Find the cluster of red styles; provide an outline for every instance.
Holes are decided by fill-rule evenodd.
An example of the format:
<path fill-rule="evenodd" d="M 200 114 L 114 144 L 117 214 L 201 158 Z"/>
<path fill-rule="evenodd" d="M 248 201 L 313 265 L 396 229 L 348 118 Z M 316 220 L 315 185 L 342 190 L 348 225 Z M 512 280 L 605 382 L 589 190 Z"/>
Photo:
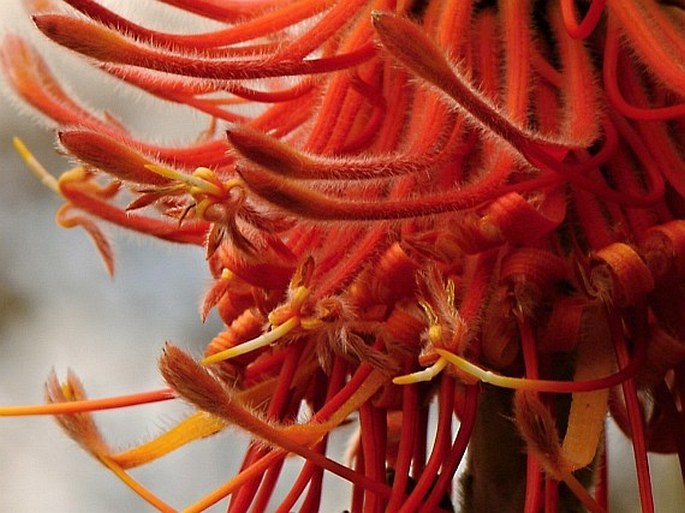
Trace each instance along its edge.
<path fill-rule="evenodd" d="M 60 149 L 81 164 L 55 179 L 17 138 L 14 142 L 32 170 L 66 202 L 56 214 L 59 225 L 86 229 L 111 273 L 114 259 L 100 222 L 203 249 L 213 281 L 200 308 L 203 319 L 214 309 L 225 325 L 200 360 L 167 343 L 158 365 L 169 389 L 89 401 L 75 376 L 48 378 L 47 404 L 1 408 L 1 415 L 52 414 L 71 437 L 160 512 L 177 511 L 127 473 L 193 441 L 235 426 L 253 437 L 237 475 L 183 510 L 196 513 L 226 499 L 228 512 L 319 512 L 325 471 L 351 483 L 350 512 L 607 512 L 606 421 L 608 413 L 632 441 L 642 513 L 654 512 L 647 452 L 676 453 L 685 469 L 685 5 L 676 1 L 638 0 L 254 0 L 159 0 L 190 15 L 213 20 L 212 31 L 188 34 L 153 31 L 91 0 L 33 1 L 33 23 L 50 40 L 83 56 L 91 65 L 162 100 L 182 104 L 207 115 L 210 127 L 187 146 L 164 146 L 134 137 L 112 114 L 92 111 L 69 96 L 36 51 L 18 35 L 5 35 L 0 54 L 4 77 L 20 98 L 53 121 Z M 150 442 L 124 451 L 113 449 L 99 431 L 89 411 L 174 399 L 186 400 L 198 411 Z M 328 435 L 343 423 L 359 426 L 345 462 L 327 456 Z M 284 498 L 271 499 L 288 455 L 305 460 Z M 436 426 L 429 425 L 429 409 L 435 410 Z M 464 457 L 466 471 L 455 475 Z"/>

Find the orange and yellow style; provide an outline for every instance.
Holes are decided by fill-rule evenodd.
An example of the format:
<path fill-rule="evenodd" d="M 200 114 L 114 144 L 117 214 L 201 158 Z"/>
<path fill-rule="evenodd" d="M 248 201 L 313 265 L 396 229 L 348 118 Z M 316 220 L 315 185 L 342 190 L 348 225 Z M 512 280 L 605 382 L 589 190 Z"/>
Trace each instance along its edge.
<path fill-rule="evenodd" d="M 58 147 L 81 164 L 57 176 L 45 169 L 18 137 L 14 144 L 32 171 L 65 202 L 56 215 L 59 226 L 85 228 L 110 273 L 114 273 L 114 251 L 100 226 L 110 223 L 169 242 L 194 245 L 205 255 L 212 280 L 201 307 L 202 321 L 215 309 L 224 325 L 199 358 L 168 342 L 157 363 L 168 389 L 89 401 L 76 375 L 48 377 L 46 405 L 0 407 L 1 416 L 53 415 L 69 436 L 156 510 L 199 512 L 222 502 L 227 512 L 320 512 L 326 472 L 353 484 L 346 509 L 353 513 L 608 512 L 605 421 L 609 415 L 633 443 L 641 513 L 655 512 L 647 452 L 677 454 L 685 476 L 685 7 L 678 1 L 636 0 L 158 0 L 213 22 L 211 32 L 169 33 L 145 27 L 92 0 L 28 1 L 37 30 L 93 66 L 164 101 L 186 105 L 207 116 L 209 128 L 186 146 L 165 146 L 134 136 L 112 115 L 89 110 L 64 91 L 57 71 L 20 35 L 5 34 L 0 51 L 1 72 L 19 98 L 55 123 Z M 193 504 L 169 504 L 128 471 L 232 426 L 253 437 L 238 473 L 217 489 L 198 490 Z M 198 410 L 157 438 L 125 451 L 112 446 L 93 420 L 92 411 L 178 399 Z M 328 434 L 350 422 L 359 429 L 346 461 L 327 455 Z M 280 474 L 288 455 L 306 461 L 296 478 Z M 288 479 L 286 497 L 273 499 L 275 483 Z M 428 426 L 430 408 L 436 410 L 436 426 Z"/>

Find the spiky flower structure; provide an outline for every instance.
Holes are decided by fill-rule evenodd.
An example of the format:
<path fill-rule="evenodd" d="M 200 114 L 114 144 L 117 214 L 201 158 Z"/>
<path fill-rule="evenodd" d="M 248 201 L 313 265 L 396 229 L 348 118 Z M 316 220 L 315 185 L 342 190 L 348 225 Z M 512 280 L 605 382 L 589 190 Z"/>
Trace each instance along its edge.
<path fill-rule="evenodd" d="M 199 360 L 168 343 L 158 363 L 169 390 L 88 401 L 75 376 L 47 381 L 48 405 L 2 408 L 0 414 L 53 413 L 68 434 L 160 512 L 175 510 L 126 473 L 192 441 L 237 425 L 255 438 L 237 475 L 184 510 L 194 513 L 228 497 L 228 512 L 290 511 L 298 500 L 301 513 L 319 511 L 324 471 L 352 482 L 351 512 L 607 511 L 604 424 L 608 411 L 632 440 L 643 513 L 654 511 L 647 452 L 676 453 L 685 464 L 685 219 L 685 11 L 680 3 L 653 0 L 533 1 L 505 0 L 160 0 L 166 4 L 221 23 L 223 28 L 203 33 L 167 33 L 136 24 L 92 0 L 34 2 L 33 22 L 44 35 L 104 71 L 165 101 L 186 105 L 208 115 L 212 128 L 186 147 L 167 147 L 136 138 L 113 116 L 91 111 L 66 94 L 38 53 L 18 35 L 6 35 L 0 57 L 7 81 L 23 100 L 55 122 L 60 149 L 82 164 L 55 179 L 45 171 L 18 139 L 15 143 L 32 169 L 66 201 L 56 216 L 60 225 L 86 228 L 111 272 L 113 254 L 99 227 L 103 221 L 166 240 L 203 247 L 213 281 L 200 310 L 203 319 L 215 308 L 225 325 Z M 88 411 L 175 398 L 186 400 L 199 410 L 166 433 L 126 452 L 116 452 L 101 435 Z M 326 456 L 328 433 L 350 420 L 360 428 L 348 462 Z M 279 504 L 269 502 L 288 453 L 307 460 Z M 452 481 L 468 446 L 468 466 L 456 493 Z M 438 413 L 434 435 L 427 422 L 431 403 Z M 297 416 L 303 406 L 312 413 L 308 422 Z"/>

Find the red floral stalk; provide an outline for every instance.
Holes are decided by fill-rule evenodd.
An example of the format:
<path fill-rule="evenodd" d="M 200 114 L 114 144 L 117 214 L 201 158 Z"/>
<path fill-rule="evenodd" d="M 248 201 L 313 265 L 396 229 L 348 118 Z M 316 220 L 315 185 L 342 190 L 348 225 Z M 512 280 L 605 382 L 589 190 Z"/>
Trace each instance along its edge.
<path fill-rule="evenodd" d="M 54 42 L 84 56 L 91 64 L 161 100 L 183 104 L 211 117 L 210 130 L 188 146 L 164 147 L 135 137 L 109 114 L 95 112 L 70 97 L 37 52 L 19 36 L 6 34 L 0 52 L 5 78 L 20 98 L 55 123 L 58 144 L 81 165 L 54 179 L 17 138 L 15 145 L 36 175 L 66 201 L 56 218 L 63 227 L 85 227 L 112 273 L 114 253 L 98 225 L 107 221 L 157 238 L 203 247 L 213 281 L 200 310 L 203 321 L 213 308 L 226 325 L 199 360 L 168 344 L 158 364 L 170 390 L 89 401 L 73 375 L 62 386 L 51 376 L 45 405 L 0 408 L 0 415 L 54 414 L 67 433 L 160 512 L 175 510 L 126 473 L 195 440 L 235 425 L 254 437 L 237 475 L 183 510 L 199 512 L 224 499 L 229 512 L 289 511 L 300 501 L 300 512 L 320 511 L 326 471 L 352 482 L 351 512 L 608 511 L 604 420 L 608 411 L 633 442 L 642 512 L 654 511 L 647 451 L 672 452 L 685 462 L 685 275 L 684 162 L 685 46 L 682 5 L 654 1 L 539 2 L 444 0 L 266 0 L 255 2 L 165 0 L 168 4 L 225 25 L 202 33 L 182 34 L 153 30 L 91 0 L 64 0 L 62 11 L 46 1 L 32 17 L 39 30 Z M 108 446 L 88 412 L 173 398 L 185 400 L 199 411 L 155 439 L 122 453 Z M 328 457 L 328 434 L 348 421 L 360 426 L 346 462 Z M 307 460 L 284 498 L 273 494 L 288 453 Z M 437 411 L 437 428 L 428 440 L 430 405 Z M 469 446 L 466 472 L 455 473 Z M 308 422 L 297 416 L 303 405 L 313 414 Z"/>

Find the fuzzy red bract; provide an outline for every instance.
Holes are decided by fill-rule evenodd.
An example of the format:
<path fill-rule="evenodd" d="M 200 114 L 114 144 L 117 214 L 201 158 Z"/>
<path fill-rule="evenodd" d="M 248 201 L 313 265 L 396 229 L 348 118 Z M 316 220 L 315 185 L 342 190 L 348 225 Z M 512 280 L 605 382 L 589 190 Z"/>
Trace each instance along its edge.
<path fill-rule="evenodd" d="M 200 511 L 228 497 L 228 512 L 289 511 L 300 498 L 300 512 L 319 511 L 325 470 L 353 482 L 352 512 L 513 511 L 607 511 L 606 474 L 602 467 L 607 411 L 633 441 L 642 512 L 654 511 L 647 451 L 676 452 L 685 468 L 685 208 L 685 47 L 683 6 L 654 0 L 571 1 L 361 0 L 165 1 L 170 5 L 226 25 L 207 33 L 175 34 L 146 28 L 91 0 L 42 2 L 33 22 L 49 39 L 86 57 L 92 65 L 165 101 L 184 104 L 211 117 L 210 131 L 186 147 L 164 147 L 135 137 L 109 115 L 90 111 L 68 96 L 38 53 L 18 35 L 5 35 L 0 58 L 8 82 L 23 100 L 56 123 L 59 146 L 83 164 L 54 180 L 17 144 L 31 166 L 67 201 L 57 216 L 61 225 L 85 227 L 113 272 L 113 252 L 97 225 L 102 220 L 159 238 L 204 248 L 213 281 L 202 307 L 202 319 L 214 308 L 225 324 L 199 363 L 169 344 L 159 363 L 172 392 L 208 414 L 191 416 L 166 435 L 119 454 L 101 439 L 87 411 L 124 404 L 129 398 L 90 402 L 61 393 L 52 376 L 47 407 L 0 410 L 2 414 L 55 413 L 71 435 L 143 498 L 162 511 L 174 509 L 130 478 L 125 470 L 152 461 L 186 443 L 236 424 L 254 437 L 238 475 L 185 510 Z M 346 463 L 326 457 L 328 433 L 353 418 L 361 431 Z M 271 496 L 288 452 L 308 460 L 278 506 Z M 452 483 L 467 446 L 472 447 L 458 493 Z M 438 412 L 433 439 L 426 441 L 431 403 Z M 170 398 L 169 390 L 140 396 L 140 403 Z M 310 422 L 295 423 L 302 403 L 313 412 Z M 73 422 L 64 422 L 66 410 L 80 412 Z"/>

